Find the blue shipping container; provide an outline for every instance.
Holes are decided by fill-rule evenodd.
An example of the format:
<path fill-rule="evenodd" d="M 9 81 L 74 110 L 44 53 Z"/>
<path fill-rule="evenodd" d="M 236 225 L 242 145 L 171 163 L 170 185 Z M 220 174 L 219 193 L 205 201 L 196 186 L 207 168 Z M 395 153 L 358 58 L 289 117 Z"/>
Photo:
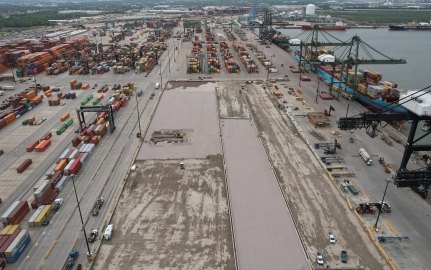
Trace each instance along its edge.
<path fill-rule="evenodd" d="M 15 263 L 19 258 L 31 241 L 31 237 L 28 234 L 26 238 L 17 250 L 17 252 L 11 257 L 7 258 L 7 262 L 10 263 Z"/>

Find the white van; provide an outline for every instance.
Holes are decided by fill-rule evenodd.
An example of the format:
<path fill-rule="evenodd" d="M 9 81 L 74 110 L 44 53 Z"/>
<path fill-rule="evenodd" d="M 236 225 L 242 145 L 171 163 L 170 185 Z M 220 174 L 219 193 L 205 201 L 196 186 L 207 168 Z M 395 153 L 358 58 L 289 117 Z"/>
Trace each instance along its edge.
<path fill-rule="evenodd" d="M 158 81 L 155 85 L 155 89 L 158 90 L 160 88 L 160 84 Z"/>

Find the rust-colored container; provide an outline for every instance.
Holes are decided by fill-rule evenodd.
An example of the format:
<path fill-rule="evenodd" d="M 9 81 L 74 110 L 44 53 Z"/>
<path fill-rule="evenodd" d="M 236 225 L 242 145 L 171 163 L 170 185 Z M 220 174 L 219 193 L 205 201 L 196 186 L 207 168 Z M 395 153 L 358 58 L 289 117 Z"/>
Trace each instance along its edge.
<path fill-rule="evenodd" d="M 17 170 L 17 173 L 21 173 L 27 169 L 30 165 L 32 163 L 32 159 L 27 159 L 25 160 L 20 164 L 16 170 Z"/>

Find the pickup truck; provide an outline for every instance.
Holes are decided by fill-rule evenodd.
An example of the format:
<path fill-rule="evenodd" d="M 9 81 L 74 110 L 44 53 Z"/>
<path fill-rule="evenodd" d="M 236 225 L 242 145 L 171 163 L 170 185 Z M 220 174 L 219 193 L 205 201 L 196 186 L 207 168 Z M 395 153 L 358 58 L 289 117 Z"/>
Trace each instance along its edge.
<path fill-rule="evenodd" d="M 92 229 L 92 230 L 88 238 L 88 241 L 91 243 L 95 242 L 95 241 L 97 238 L 98 234 L 98 230 L 96 229 Z"/>

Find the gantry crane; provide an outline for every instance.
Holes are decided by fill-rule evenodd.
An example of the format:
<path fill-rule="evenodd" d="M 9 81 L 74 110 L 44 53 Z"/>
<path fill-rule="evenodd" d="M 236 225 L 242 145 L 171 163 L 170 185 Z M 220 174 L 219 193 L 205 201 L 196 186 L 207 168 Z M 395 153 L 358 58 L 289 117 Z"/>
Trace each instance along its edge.
<path fill-rule="evenodd" d="M 409 111 L 399 112 L 394 108 L 427 94 L 431 94 L 431 85 L 411 95 L 406 96 L 400 100 L 398 104 L 391 104 L 381 108 L 379 112 L 365 112 L 353 117 L 340 118 L 338 122 L 338 127 L 342 130 L 349 130 L 365 128 L 369 136 L 373 138 L 376 137 L 376 130 L 378 126 L 389 122 L 402 120 L 411 122 L 411 126 L 404 152 L 399 169 L 394 177 L 394 183 L 399 187 L 411 187 L 425 198 L 428 194 L 428 190 L 431 185 L 431 165 L 427 165 L 422 168 L 413 170 L 407 168 L 407 166 L 412 154 L 419 151 L 431 151 L 431 145 L 428 143 L 424 143 L 424 138 L 428 137 L 431 133 L 431 129 L 428 129 L 423 135 L 416 137 L 417 129 L 421 121 L 425 127 L 431 127 L 431 115 L 418 115 Z"/>
<path fill-rule="evenodd" d="M 301 77 L 302 67 L 303 63 L 314 69 L 318 66 L 326 63 L 332 65 L 332 76 L 329 82 L 332 95 L 332 87 L 337 82 L 339 88 L 351 86 L 353 90 L 351 96 L 355 98 L 358 83 L 357 78 L 358 66 L 366 64 L 404 64 L 407 62 L 403 59 L 394 59 L 382 53 L 368 44 L 356 35 L 346 41 L 342 41 L 329 33 L 320 29 L 317 24 L 311 32 L 303 32 L 293 39 L 300 37 L 306 33 L 309 34 L 298 44 L 289 44 L 292 46 L 299 45 L 300 49 L 297 55 L 299 58 L 299 68 Z M 353 67 L 355 74 L 354 79 L 352 83 L 348 83 L 347 77 L 342 76 L 335 82 L 334 78 L 336 66 L 341 66 L 340 74 L 342 75 L 344 70 Z M 333 54 L 333 60 L 328 62 L 319 60 L 319 56 L 321 48 L 329 48 Z M 339 98 L 341 89 L 336 97 Z"/>
<path fill-rule="evenodd" d="M 253 5 L 250 11 L 248 18 L 248 29 L 252 30 L 253 31 L 254 29 L 256 16 L 259 3 L 259 0 L 255 0 Z"/>

